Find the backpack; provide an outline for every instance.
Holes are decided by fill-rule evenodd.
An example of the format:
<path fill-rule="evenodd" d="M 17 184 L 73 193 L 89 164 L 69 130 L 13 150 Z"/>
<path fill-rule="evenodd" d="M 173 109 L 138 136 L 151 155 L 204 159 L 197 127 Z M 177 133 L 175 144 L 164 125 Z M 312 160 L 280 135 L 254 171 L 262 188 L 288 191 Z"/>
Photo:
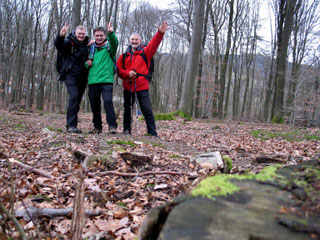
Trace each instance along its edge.
<path fill-rule="evenodd" d="M 149 71 L 147 75 L 141 74 L 138 73 L 138 76 L 142 76 L 146 78 L 149 82 L 152 82 L 152 77 L 154 70 L 154 58 L 152 57 L 150 61 L 150 66 L 148 66 L 148 63 L 147 58 L 144 51 L 144 47 L 148 46 L 146 45 L 142 45 L 143 49 L 142 48 L 142 53 L 140 55 L 143 59 L 146 64 Z M 127 52 L 126 52 L 121 55 L 123 55 L 122 59 L 122 63 L 123 69 L 126 69 L 124 65 L 125 65 L 125 59 L 127 56 Z"/>
<path fill-rule="evenodd" d="M 58 50 L 57 53 L 57 58 L 55 64 L 56 70 L 58 74 L 58 81 L 62 81 L 66 80 L 64 79 L 65 75 L 64 77 L 64 72 L 65 60 L 66 60 L 62 52 Z M 74 45 L 73 41 L 71 41 L 72 47 L 71 52 L 75 51 L 74 50 Z"/>

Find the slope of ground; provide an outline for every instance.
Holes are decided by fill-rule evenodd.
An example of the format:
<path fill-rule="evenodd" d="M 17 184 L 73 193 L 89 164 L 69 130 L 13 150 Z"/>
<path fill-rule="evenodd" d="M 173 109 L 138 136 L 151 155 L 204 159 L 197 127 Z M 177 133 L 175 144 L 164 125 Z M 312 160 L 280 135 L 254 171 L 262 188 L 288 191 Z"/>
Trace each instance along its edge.
<path fill-rule="evenodd" d="M 149 209 L 167 202 L 174 197 L 187 191 L 194 180 L 194 176 L 200 178 L 208 174 L 208 170 L 202 168 L 191 159 L 201 153 L 215 151 L 220 151 L 223 156 L 227 156 L 233 160 L 232 173 L 257 172 L 267 164 L 256 161 L 258 156 L 272 156 L 271 159 L 280 159 L 282 164 L 294 164 L 320 156 L 320 129 L 300 128 L 293 128 L 289 126 L 255 123 L 229 122 L 200 120 L 196 121 L 185 121 L 181 119 L 174 121 L 156 121 L 159 138 L 145 136 L 145 125 L 143 121 L 139 121 L 139 134 L 138 136 L 135 122 L 132 136 L 120 135 L 122 129 L 120 121 L 119 134 L 111 135 L 104 129 L 104 133 L 97 135 L 91 135 L 87 132 L 92 128 L 91 114 L 80 114 L 79 127 L 83 130 L 83 134 L 68 134 L 65 130 L 65 115 L 48 113 L 31 113 L 0 110 L 0 141 L 1 145 L 0 172 L 0 198 L 6 208 L 10 206 L 12 187 L 9 183 L 12 175 L 15 187 L 15 211 L 30 207 L 62 209 L 72 208 L 75 194 L 75 187 L 78 180 L 77 173 L 80 167 L 78 160 L 73 155 L 79 150 L 89 155 L 100 155 L 99 149 L 102 143 L 107 144 L 108 165 L 99 158 L 91 166 L 85 180 L 85 209 L 102 210 L 102 215 L 86 218 L 84 234 L 85 237 L 104 233 L 108 234 L 109 239 L 134 239 L 144 217 Z M 50 218 L 46 217 L 22 218 L 18 219 L 31 239 L 41 239 L 45 236 L 49 239 L 69 239 L 71 220 L 70 216 Z M 121 152 L 140 152 L 153 158 L 153 163 L 142 166 L 131 166 L 120 157 Z M 50 179 L 13 164 L 11 175 L 7 164 L 6 157 L 26 164 L 51 175 Z M 10 221 L 4 221 L 2 216 L 0 220 L 9 232 L 0 232 L 0 236 L 9 234 L 14 236 L 18 234 Z"/>

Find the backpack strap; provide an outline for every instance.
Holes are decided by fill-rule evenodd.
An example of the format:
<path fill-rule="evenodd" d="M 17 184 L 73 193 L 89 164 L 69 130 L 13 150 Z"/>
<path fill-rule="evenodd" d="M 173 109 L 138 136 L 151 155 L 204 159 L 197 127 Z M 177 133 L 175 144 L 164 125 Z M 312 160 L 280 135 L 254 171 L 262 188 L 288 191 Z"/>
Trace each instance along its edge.
<path fill-rule="evenodd" d="M 93 60 L 95 52 L 95 45 L 96 47 L 95 43 L 91 45 L 89 55 L 89 59 Z"/>
<path fill-rule="evenodd" d="M 144 49 L 143 47 L 142 52 L 140 55 L 142 57 L 146 64 L 148 69 L 149 69 L 148 61 L 145 54 Z"/>
<path fill-rule="evenodd" d="M 146 78 L 150 83 L 152 79 L 152 74 L 154 69 L 153 64 L 153 57 L 150 62 L 150 68 L 149 66 L 147 58 L 145 54 L 144 49 L 145 46 L 142 46 L 142 53 L 140 55 L 143 59 L 146 64 L 147 67 L 149 71 L 148 74 L 143 74 L 137 73 L 137 77 L 141 76 Z M 127 56 L 128 51 L 127 53 L 127 51 L 122 54 L 122 63 L 123 69 L 127 69 L 125 67 L 125 59 Z"/>

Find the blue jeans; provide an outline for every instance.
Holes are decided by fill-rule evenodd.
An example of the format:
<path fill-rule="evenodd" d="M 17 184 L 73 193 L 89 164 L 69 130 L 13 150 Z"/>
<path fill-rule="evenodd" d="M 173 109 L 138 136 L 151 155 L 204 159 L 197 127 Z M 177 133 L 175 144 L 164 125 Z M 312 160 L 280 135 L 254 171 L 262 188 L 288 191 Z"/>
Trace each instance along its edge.
<path fill-rule="evenodd" d="M 102 96 L 104 104 L 104 108 L 106 113 L 106 120 L 110 130 L 110 128 L 117 128 L 116 116 L 115 113 L 112 99 L 113 85 L 112 83 L 102 83 L 100 84 L 93 84 L 89 85 L 89 96 L 90 104 L 92 111 L 93 115 L 93 119 L 92 121 L 94 125 L 94 128 L 98 129 L 102 129 L 101 107 L 101 96 Z"/>
<path fill-rule="evenodd" d="M 140 91 L 136 92 L 139 105 L 146 122 L 148 135 L 149 134 L 150 134 L 154 136 L 157 136 L 155 122 L 152 110 L 152 107 L 150 97 L 149 90 L 142 90 L 144 91 Z M 132 115 L 131 110 L 135 101 L 135 92 L 125 91 L 124 92 L 124 114 L 123 125 L 124 130 L 128 130 L 130 133 L 131 131 Z"/>

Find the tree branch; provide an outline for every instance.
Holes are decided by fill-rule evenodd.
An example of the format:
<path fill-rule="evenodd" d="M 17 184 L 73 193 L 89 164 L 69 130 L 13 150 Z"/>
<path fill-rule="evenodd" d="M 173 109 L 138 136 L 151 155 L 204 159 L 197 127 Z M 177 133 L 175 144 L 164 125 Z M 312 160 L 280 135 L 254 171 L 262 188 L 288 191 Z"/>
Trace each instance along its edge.
<path fill-rule="evenodd" d="M 53 178 L 53 176 L 46 172 L 42 170 L 37 169 L 26 164 L 20 162 L 12 158 L 9 158 L 9 161 L 12 163 L 14 163 L 20 167 L 21 167 L 30 171 L 39 175 L 49 178 Z"/>

